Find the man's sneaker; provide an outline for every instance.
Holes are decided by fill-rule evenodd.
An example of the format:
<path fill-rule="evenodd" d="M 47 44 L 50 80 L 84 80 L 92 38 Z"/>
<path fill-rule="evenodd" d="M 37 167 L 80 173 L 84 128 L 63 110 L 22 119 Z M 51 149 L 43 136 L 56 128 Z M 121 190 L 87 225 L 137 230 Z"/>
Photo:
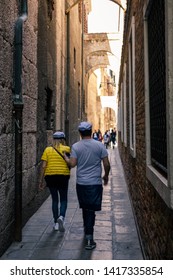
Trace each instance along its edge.
<path fill-rule="evenodd" d="M 62 216 L 60 216 L 57 221 L 59 225 L 59 230 L 60 232 L 64 232 L 65 230 L 63 223 L 64 225 L 64 217 Z"/>
<path fill-rule="evenodd" d="M 58 231 L 59 229 L 59 224 L 57 223 L 55 223 L 53 227 L 55 231 Z"/>
<path fill-rule="evenodd" d="M 86 240 L 86 242 L 85 249 L 90 250 L 94 249 L 96 246 L 96 242 L 93 240 Z"/>

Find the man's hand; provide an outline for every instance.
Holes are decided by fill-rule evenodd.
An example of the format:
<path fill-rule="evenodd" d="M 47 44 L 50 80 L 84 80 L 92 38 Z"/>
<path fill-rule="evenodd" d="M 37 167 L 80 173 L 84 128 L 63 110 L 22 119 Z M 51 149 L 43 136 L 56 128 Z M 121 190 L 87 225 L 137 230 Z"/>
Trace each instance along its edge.
<path fill-rule="evenodd" d="M 110 163 L 108 157 L 104 157 L 106 158 L 103 158 L 103 163 L 105 174 L 102 179 L 103 179 L 104 183 L 104 185 L 107 185 L 109 178 L 110 167 Z"/>
<path fill-rule="evenodd" d="M 107 185 L 108 183 L 109 177 L 105 175 L 102 177 L 102 178 L 104 182 L 104 185 Z"/>
<path fill-rule="evenodd" d="M 69 158 L 64 152 L 64 158 L 69 167 L 72 168 L 76 166 L 77 164 L 77 159 L 75 158 L 70 158 L 72 157 Z"/>

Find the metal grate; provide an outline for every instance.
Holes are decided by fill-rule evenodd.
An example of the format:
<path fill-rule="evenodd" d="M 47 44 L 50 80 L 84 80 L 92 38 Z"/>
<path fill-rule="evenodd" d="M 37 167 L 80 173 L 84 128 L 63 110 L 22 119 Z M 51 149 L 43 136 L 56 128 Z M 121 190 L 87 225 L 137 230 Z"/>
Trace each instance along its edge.
<path fill-rule="evenodd" d="M 164 0 L 158 0 L 156 1 L 151 1 L 150 11 L 148 17 L 148 38 L 149 60 L 149 90 L 150 112 L 150 124 L 151 146 L 151 154 L 152 164 L 156 166 L 160 170 L 167 174 L 167 148 L 166 125 L 166 89 L 165 66 L 165 15 Z"/>

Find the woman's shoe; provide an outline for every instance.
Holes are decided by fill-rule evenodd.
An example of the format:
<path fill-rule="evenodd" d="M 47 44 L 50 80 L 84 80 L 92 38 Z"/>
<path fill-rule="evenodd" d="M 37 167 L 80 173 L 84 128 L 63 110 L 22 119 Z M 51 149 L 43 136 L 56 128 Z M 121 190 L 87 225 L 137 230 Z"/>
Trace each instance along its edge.
<path fill-rule="evenodd" d="M 55 223 L 53 227 L 55 231 L 58 231 L 59 229 L 59 224 L 57 223 Z"/>
<path fill-rule="evenodd" d="M 64 217 L 62 216 L 60 216 L 57 221 L 57 222 L 59 225 L 59 230 L 60 232 L 64 232 L 65 231 L 64 224 Z"/>

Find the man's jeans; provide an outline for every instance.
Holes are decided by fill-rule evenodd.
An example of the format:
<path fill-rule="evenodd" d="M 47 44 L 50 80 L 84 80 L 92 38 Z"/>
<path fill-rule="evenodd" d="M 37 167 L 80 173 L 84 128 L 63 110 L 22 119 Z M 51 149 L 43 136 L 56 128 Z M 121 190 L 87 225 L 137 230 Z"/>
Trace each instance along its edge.
<path fill-rule="evenodd" d="M 91 235 L 92 237 L 94 232 L 95 218 L 95 212 L 94 210 L 82 209 L 83 219 L 84 227 L 86 236 L 87 235 Z"/>

